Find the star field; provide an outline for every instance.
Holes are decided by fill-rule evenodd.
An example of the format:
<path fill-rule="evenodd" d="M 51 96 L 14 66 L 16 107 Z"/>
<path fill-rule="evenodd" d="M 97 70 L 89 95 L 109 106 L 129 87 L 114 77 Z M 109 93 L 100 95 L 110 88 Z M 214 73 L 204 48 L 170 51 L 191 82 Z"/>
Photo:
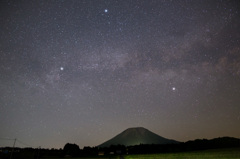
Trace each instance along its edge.
<path fill-rule="evenodd" d="M 223 136 L 240 137 L 240 40 L 240 3 L 234 0 L 226 1 L 184 1 L 129 0 L 125 1 L 112 0 L 50 1 L 36 1 L 0 1 L 0 105 L 0 138 L 16 138 L 34 147 L 61 148 L 67 143 L 76 143 L 82 148 L 86 146 L 96 146 L 109 139 L 129 127 L 144 127 L 164 137 L 181 141 L 185 141 L 200 138 L 213 138 Z M 12 146 L 12 141 L 1 140 L 0 146 Z M 19 143 L 18 147 L 26 147 Z"/>

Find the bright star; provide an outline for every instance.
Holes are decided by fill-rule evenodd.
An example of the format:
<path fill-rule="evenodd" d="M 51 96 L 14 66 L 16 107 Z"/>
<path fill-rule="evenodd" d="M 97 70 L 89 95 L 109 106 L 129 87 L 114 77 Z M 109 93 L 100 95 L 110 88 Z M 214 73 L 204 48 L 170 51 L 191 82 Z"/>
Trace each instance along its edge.
<path fill-rule="evenodd" d="M 177 89 L 174 87 L 172 87 L 172 90 L 175 91 Z"/>
<path fill-rule="evenodd" d="M 105 9 L 104 12 L 107 13 L 108 11 L 108 9 Z"/>
<path fill-rule="evenodd" d="M 62 67 L 60 67 L 60 70 L 63 71 L 65 69 Z"/>

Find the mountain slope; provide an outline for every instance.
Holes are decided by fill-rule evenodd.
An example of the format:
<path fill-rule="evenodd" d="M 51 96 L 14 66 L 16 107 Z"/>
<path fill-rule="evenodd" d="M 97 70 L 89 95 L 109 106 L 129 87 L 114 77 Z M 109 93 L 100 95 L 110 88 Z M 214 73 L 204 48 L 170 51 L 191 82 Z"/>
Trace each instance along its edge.
<path fill-rule="evenodd" d="M 98 146 L 101 147 L 107 147 L 111 145 L 122 145 L 129 146 L 143 144 L 173 144 L 178 143 L 178 141 L 167 139 L 160 136 L 146 129 L 141 127 L 136 127 L 138 128 L 130 128 L 124 131 L 118 135 L 111 139 Z"/>

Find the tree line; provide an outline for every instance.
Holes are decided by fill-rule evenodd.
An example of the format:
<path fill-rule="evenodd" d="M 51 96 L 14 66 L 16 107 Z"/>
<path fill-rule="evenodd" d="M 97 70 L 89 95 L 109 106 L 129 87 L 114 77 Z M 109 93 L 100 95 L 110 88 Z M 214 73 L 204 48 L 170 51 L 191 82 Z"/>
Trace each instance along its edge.
<path fill-rule="evenodd" d="M 108 147 L 85 147 L 82 149 L 76 144 L 69 143 L 65 144 L 63 148 L 59 149 L 43 149 L 35 148 L 37 149 L 31 148 L 14 148 L 13 159 L 21 159 L 34 158 L 34 159 L 50 157 L 93 157 L 101 155 L 108 156 L 118 155 L 133 154 L 140 154 L 163 153 L 182 152 L 191 151 L 211 149 L 228 148 L 240 147 L 240 139 L 228 137 L 224 137 L 222 138 L 216 138 L 211 140 L 203 139 L 198 139 L 193 141 L 183 142 L 176 144 L 156 145 L 158 144 L 143 144 L 132 146 L 116 145 L 112 145 Z M 0 159 L 8 159 L 11 153 L 12 149 L 11 147 L 0 148 Z"/>

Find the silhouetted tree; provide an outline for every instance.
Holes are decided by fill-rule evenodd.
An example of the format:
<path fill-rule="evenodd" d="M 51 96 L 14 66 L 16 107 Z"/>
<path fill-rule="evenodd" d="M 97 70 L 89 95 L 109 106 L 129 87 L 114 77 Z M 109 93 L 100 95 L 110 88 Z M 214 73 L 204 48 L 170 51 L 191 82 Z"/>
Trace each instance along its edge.
<path fill-rule="evenodd" d="M 80 151 L 80 149 L 78 145 L 74 144 L 67 143 L 64 147 L 64 149 L 63 147 L 64 153 L 65 155 L 69 155 L 73 157 L 75 157 L 79 155 Z"/>

